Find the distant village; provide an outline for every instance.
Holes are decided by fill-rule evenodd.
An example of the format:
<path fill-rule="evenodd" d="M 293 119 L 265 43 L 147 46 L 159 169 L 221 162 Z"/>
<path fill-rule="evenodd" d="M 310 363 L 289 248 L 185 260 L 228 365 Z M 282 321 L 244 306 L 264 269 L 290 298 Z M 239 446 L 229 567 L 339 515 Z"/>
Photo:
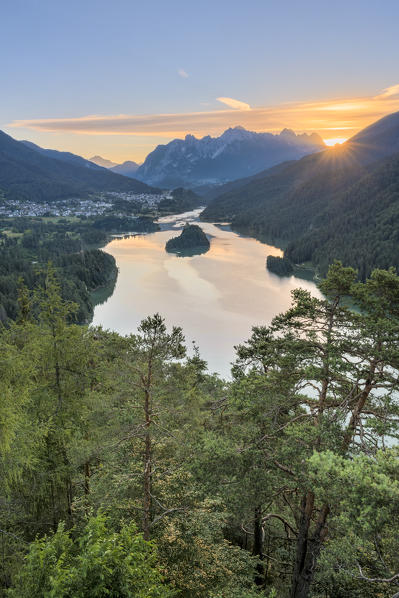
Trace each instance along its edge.
<path fill-rule="evenodd" d="M 36 203 L 31 201 L 11 200 L 0 198 L 0 217 L 60 217 L 97 216 L 111 211 L 115 214 L 114 202 L 118 200 L 139 203 L 141 204 L 142 211 L 150 210 L 156 207 L 161 200 L 169 197 L 169 192 L 161 195 L 143 193 L 135 194 L 124 192 L 109 192 L 105 193 L 98 193 L 88 198 L 70 198 L 58 201 Z"/>

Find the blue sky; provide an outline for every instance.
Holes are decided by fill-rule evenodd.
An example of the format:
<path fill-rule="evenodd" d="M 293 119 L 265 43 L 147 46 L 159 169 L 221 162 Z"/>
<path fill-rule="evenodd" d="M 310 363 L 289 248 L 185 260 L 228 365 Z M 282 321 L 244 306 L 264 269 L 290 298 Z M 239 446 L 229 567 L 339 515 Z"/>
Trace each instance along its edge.
<path fill-rule="evenodd" d="M 0 0 L 0 70 L 1 76 L 0 128 L 17 138 L 26 138 L 46 146 L 72 151 L 88 156 L 96 152 L 114 160 L 141 159 L 157 144 L 192 131 L 196 134 L 217 134 L 230 125 L 243 124 L 249 128 L 275 131 L 287 125 L 298 131 L 317 130 L 326 138 L 344 137 L 383 114 L 399 108 L 399 95 L 394 88 L 399 82 L 399 1 L 376 2 L 367 0 L 282 2 L 263 0 L 230 1 L 220 0 L 196 2 L 175 0 L 142 2 L 122 0 L 105 1 L 101 0 Z M 352 108 L 333 110 L 340 118 L 334 120 L 326 107 L 352 100 Z M 317 106 L 326 119 L 310 118 L 309 105 Z M 362 102 L 361 117 L 352 118 L 355 104 Z M 216 98 L 231 98 L 245 104 L 234 106 Z M 92 115 L 104 117 L 84 126 L 85 118 Z M 382 103 L 383 89 L 392 89 Z M 132 119 L 115 120 L 119 115 L 126 115 Z"/>

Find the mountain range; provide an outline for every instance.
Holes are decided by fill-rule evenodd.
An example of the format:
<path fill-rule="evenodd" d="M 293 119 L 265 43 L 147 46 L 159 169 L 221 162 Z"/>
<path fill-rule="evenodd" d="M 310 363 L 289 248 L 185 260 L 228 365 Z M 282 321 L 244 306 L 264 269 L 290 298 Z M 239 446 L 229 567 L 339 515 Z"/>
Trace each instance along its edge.
<path fill-rule="evenodd" d="M 284 161 L 297 159 L 326 147 L 318 134 L 305 134 L 297 135 L 287 128 L 277 135 L 266 133 L 254 133 L 239 126 L 227 130 L 219 137 L 206 136 L 200 139 L 188 134 L 184 139 L 175 139 L 165 145 L 158 145 L 147 157 L 135 174 L 137 178 L 149 184 L 171 189 L 179 186 L 197 188 L 202 186 L 217 185 L 236 179 L 249 176 Z"/>
<path fill-rule="evenodd" d="M 101 166 L 108 169 L 113 172 L 119 174 L 126 176 L 130 178 L 135 178 L 136 171 L 137 171 L 140 165 L 133 161 L 126 161 L 121 164 L 116 163 L 97 155 L 88 160 L 96 165 Z"/>
<path fill-rule="evenodd" d="M 394 264 L 399 270 L 399 111 L 382 119 L 365 129 L 343 144 L 305 157 L 299 160 L 281 164 L 244 181 L 237 181 L 222 189 L 223 193 L 211 201 L 201 217 L 208 220 L 231 221 L 233 227 L 284 245 L 288 244 L 285 257 L 295 263 L 311 262 L 323 275 L 332 259 L 339 258 L 346 264 L 356 266 L 362 279 L 367 276 L 373 267 L 387 267 Z"/>
<path fill-rule="evenodd" d="M 0 130 L 0 194 L 10 199 L 37 201 L 48 201 L 86 195 L 91 192 L 100 191 L 116 191 L 136 193 L 160 193 L 158 189 L 153 188 L 140 181 L 123 176 L 98 166 L 85 159 L 70 153 L 44 149 L 30 142 L 17 141 Z"/>

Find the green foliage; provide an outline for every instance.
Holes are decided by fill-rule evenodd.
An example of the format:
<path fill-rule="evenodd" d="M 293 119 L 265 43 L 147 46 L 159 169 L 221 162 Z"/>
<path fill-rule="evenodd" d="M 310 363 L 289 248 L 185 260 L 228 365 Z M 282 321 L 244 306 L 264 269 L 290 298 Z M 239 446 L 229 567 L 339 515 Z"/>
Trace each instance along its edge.
<path fill-rule="evenodd" d="M 54 535 L 37 540 L 32 543 L 22 568 L 16 577 L 15 586 L 7 594 L 13 598 L 65 598 L 73 596 L 75 598 L 103 598 L 107 596 L 122 598 L 166 598 L 173 595 L 163 582 L 160 574 L 156 567 L 156 555 L 152 545 L 144 541 L 133 523 L 122 526 L 118 532 L 108 528 L 106 516 L 100 514 L 89 519 L 80 535 L 77 529 L 69 533 L 61 523 Z"/>
<path fill-rule="evenodd" d="M 266 261 L 266 265 L 268 270 L 280 276 L 290 276 L 293 272 L 293 266 L 291 262 L 287 258 L 269 255 Z"/>
<path fill-rule="evenodd" d="M 103 230 L 113 232 L 155 232 L 160 228 L 155 224 L 151 218 L 145 217 L 125 217 L 110 215 L 96 218 L 93 224 L 95 229 Z"/>
<path fill-rule="evenodd" d="M 175 188 L 170 194 L 170 197 L 166 197 L 161 200 L 158 205 L 158 210 L 162 213 L 180 213 L 192 210 L 199 207 L 204 203 L 201 197 L 191 190 L 182 188 Z"/>
<path fill-rule="evenodd" d="M 181 328 L 168 329 L 159 313 L 144 319 L 135 334 L 124 336 L 71 323 L 76 304 L 64 299 L 56 268 L 49 267 L 42 275 L 40 287 L 32 292 L 19 282 L 19 320 L 0 330 L 0 546 L 1 552 L 0 597 L 123 596 L 201 598 L 309 597 L 316 598 L 392 598 L 399 569 L 399 476 L 397 440 L 399 436 L 399 278 L 393 270 L 376 270 L 366 282 L 357 282 L 356 272 L 336 261 L 320 286 L 325 298 L 313 297 L 304 289 L 295 289 L 291 309 L 275 318 L 269 327 L 256 326 L 249 341 L 239 346 L 231 383 L 209 375 L 197 349 L 188 359 Z"/>
<path fill-rule="evenodd" d="M 88 245 L 99 242 L 104 243 L 107 237 L 101 232 L 94 236 L 90 224 L 45 223 L 41 220 L 19 218 L 1 224 L 6 230 L 11 224 L 14 231 L 21 234 L 17 237 L 0 234 L 0 321 L 17 320 L 20 314 L 19 293 L 22 284 L 31 289 L 39 287 L 43 281 L 42 272 L 51 260 L 61 283 L 63 297 L 76 303 L 78 307 L 74 316 L 80 324 L 91 320 L 93 312 L 93 304 L 90 293 L 99 287 L 114 283 L 117 275 L 115 261 L 113 257 L 97 249 L 89 248 Z"/>
<path fill-rule="evenodd" d="M 392 577 L 390 572 L 396 572 L 399 566 L 398 551 L 399 547 L 395 531 L 399 523 L 396 506 L 398 501 L 399 486 L 398 449 L 379 450 L 372 458 L 366 455 L 360 455 L 353 459 L 346 459 L 328 452 L 313 455 L 309 462 L 312 482 L 325 497 L 336 505 L 331 525 L 333 532 L 332 536 L 327 542 L 321 557 L 315 585 L 321 592 L 326 591 L 332 594 L 341 591 L 343 596 L 351 595 L 361 597 L 365 595 L 391 597 L 393 592 L 388 583 L 368 582 L 366 578 L 381 579 Z"/>

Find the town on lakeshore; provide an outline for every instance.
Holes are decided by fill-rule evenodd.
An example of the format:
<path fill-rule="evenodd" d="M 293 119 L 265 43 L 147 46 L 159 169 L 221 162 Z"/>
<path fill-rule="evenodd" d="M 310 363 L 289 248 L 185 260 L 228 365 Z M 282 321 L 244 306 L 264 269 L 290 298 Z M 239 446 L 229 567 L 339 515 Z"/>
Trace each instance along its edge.
<path fill-rule="evenodd" d="M 29 217 L 57 217 L 94 216 L 111 212 L 116 215 L 123 215 L 123 212 L 113 208 L 116 200 L 122 200 L 125 202 L 132 202 L 135 204 L 139 204 L 142 212 L 149 212 L 155 208 L 161 200 L 170 199 L 170 194 L 166 192 L 162 194 L 158 194 L 115 192 L 109 192 L 105 193 L 96 193 L 89 197 L 84 199 L 72 197 L 61 200 L 48 202 L 33 202 L 28 200 L 6 199 L 0 195 L 0 217 L 11 218 L 20 216 Z"/>

